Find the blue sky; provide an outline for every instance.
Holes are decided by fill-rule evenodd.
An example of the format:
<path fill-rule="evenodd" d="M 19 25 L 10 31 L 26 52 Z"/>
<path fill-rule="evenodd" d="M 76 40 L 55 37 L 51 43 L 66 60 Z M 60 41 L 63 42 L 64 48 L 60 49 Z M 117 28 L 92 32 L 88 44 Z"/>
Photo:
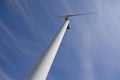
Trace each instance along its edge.
<path fill-rule="evenodd" d="M 79 13 L 94 12 L 98 11 L 99 14 L 90 15 L 75 17 L 70 19 L 71 29 L 67 31 L 65 35 L 56 57 L 49 74 L 47 80 L 120 80 L 120 51 L 120 21 L 120 1 L 118 0 L 0 0 L 0 80 L 25 80 L 25 79 L 33 67 L 35 63 L 47 47 L 56 34 L 60 28 L 64 21 L 63 19 L 57 19 L 53 17 L 69 14 Z"/>

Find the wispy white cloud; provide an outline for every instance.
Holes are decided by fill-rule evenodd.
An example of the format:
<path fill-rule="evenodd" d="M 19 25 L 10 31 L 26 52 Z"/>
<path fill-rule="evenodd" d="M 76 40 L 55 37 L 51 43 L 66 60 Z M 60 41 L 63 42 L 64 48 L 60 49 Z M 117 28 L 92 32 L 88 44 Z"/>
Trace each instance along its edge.
<path fill-rule="evenodd" d="M 42 38 L 43 40 L 44 38 L 44 40 L 47 44 L 47 41 L 45 37 L 44 36 L 44 35 L 41 30 L 40 27 L 38 20 L 36 19 L 36 15 L 34 15 L 35 13 L 34 12 L 34 8 L 30 6 L 33 6 L 31 5 L 30 4 L 30 3 L 23 0 L 19 1 L 20 0 L 14 0 L 12 1 L 8 0 L 12 7 L 11 6 L 9 10 L 11 10 L 11 12 L 15 12 L 16 13 L 21 15 L 19 16 L 23 15 L 24 17 L 23 18 L 26 22 L 29 27 L 29 30 L 31 30 L 31 32 L 35 37 L 37 33 L 38 34 L 39 33 Z"/>
<path fill-rule="evenodd" d="M 8 29 L 2 21 L 0 19 L 0 27 L 4 29 L 7 34 L 8 35 L 10 35 L 8 36 L 14 40 L 16 38 L 14 38 L 12 33 L 11 33 L 9 29 L 8 31 Z"/>
<path fill-rule="evenodd" d="M 3 29 L 8 36 L 10 40 L 11 38 L 12 42 L 10 43 L 6 42 L 5 41 L 5 45 L 9 47 L 11 49 L 17 53 L 15 54 L 19 54 L 17 55 L 22 56 L 22 54 L 17 50 L 18 49 L 14 47 L 16 46 L 12 46 L 11 43 L 14 43 L 16 42 L 16 38 L 14 37 L 12 33 L 2 21 L 0 19 L 0 27 L 3 28 Z"/>
<path fill-rule="evenodd" d="M 35 39 L 39 39 L 38 36 L 39 35 L 41 39 L 43 39 L 48 45 L 48 41 L 47 39 L 44 35 L 43 31 L 41 31 L 40 27 L 39 22 L 36 18 L 34 14 L 35 14 L 34 11 L 34 10 L 31 4 L 29 3 L 32 1 L 28 2 L 27 2 L 23 0 L 19 1 L 21 0 L 12 0 L 14 1 L 7 0 L 6 3 L 7 1 L 7 5 L 11 6 L 9 7 L 8 7 L 11 14 L 14 14 L 20 16 L 22 16 L 23 20 L 26 21 L 26 22 L 28 26 L 28 31 L 29 29 L 31 33 L 29 33 L 33 35 L 31 36 L 34 36 Z M 26 42 L 26 44 L 27 44 L 31 43 L 32 44 L 30 45 L 35 45 L 33 44 L 32 43 L 33 42 L 25 39 L 23 39 L 20 41 L 19 37 L 20 36 L 15 36 L 15 37 L 13 36 L 17 34 L 14 33 L 14 34 L 6 27 L 9 25 L 5 24 L 4 23 L 1 19 L 0 24 L 0 25 L 5 31 L 10 38 L 8 39 L 12 39 L 11 41 L 13 42 L 10 42 L 14 44 L 13 45 L 9 44 L 10 43 L 6 44 L 6 45 L 13 50 L 20 56 L 30 55 L 33 56 L 35 55 L 33 53 L 35 52 L 30 51 L 29 48 L 23 48 L 23 45 L 21 43 L 24 42 Z M 14 15 L 11 15 L 13 16 L 14 19 Z M 20 20 L 15 20 L 18 21 Z M 20 44 L 19 42 L 20 42 L 21 42 Z M 42 47 L 41 45 L 40 47 Z"/>
<path fill-rule="evenodd" d="M 0 51 L 1 54 L 0 55 L 2 60 L 9 66 L 13 69 L 17 69 L 16 68 L 14 65 L 13 63 L 12 65 L 12 63 L 8 58 L 5 54 L 4 56 L 4 53 Z"/>
<path fill-rule="evenodd" d="M 4 72 L 0 69 L 0 80 L 11 80 Z"/>

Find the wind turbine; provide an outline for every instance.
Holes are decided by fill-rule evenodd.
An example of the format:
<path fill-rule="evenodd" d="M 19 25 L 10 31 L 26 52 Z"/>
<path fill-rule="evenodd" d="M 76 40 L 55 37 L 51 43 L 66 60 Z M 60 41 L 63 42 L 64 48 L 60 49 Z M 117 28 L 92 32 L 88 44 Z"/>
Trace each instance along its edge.
<path fill-rule="evenodd" d="M 98 12 L 93 12 L 91 13 L 78 14 L 72 15 L 68 15 L 56 17 L 59 18 L 64 18 L 65 20 L 64 24 L 63 25 L 53 40 L 50 44 L 49 46 L 42 55 L 38 61 L 35 65 L 35 66 L 32 70 L 28 77 L 27 76 L 27 80 L 46 80 L 48 74 L 53 62 L 57 52 L 62 40 L 65 33 L 67 29 L 70 29 L 69 18 L 69 17 L 73 17 L 82 15 L 95 14 Z"/>

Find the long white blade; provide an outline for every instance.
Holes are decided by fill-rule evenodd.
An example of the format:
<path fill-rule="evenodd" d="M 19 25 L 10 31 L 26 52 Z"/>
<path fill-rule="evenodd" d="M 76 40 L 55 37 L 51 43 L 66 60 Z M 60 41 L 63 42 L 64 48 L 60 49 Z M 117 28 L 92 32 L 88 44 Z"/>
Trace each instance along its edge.
<path fill-rule="evenodd" d="M 59 16 L 55 18 L 61 18 L 70 17 L 83 15 L 96 14 L 99 12 L 90 12 L 92 13 L 88 13 L 76 14 L 71 15 Z"/>

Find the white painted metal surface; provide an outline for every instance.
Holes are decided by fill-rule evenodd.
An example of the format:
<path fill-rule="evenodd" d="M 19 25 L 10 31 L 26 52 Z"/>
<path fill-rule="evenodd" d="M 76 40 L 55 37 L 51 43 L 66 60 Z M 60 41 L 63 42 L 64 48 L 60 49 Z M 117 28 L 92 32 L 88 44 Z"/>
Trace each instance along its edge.
<path fill-rule="evenodd" d="M 50 69 L 55 57 L 57 52 L 62 40 L 66 30 L 69 23 L 69 20 L 66 20 L 64 24 L 53 40 L 50 45 L 45 52 L 46 53 L 43 53 L 42 57 L 39 59 L 32 71 L 28 77 L 27 80 L 46 80 L 48 74 Z"/>

